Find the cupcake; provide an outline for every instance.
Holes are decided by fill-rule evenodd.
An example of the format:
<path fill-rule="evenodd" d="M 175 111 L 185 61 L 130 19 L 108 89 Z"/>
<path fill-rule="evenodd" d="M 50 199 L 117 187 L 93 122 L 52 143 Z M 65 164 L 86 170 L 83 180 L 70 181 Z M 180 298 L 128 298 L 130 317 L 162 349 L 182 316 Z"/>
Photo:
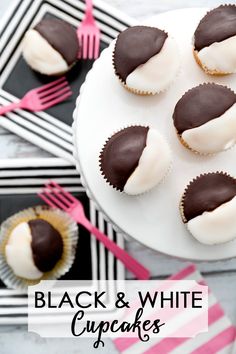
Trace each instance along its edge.
<path fill-rule="evenodd" d="M 144 95 L 156 94 L 166 89 L 171 83 L 176 75 L 179 68 L 180 60 L 177 45 L 174 39 L 165 32 L 157 28 L 144 26 L 135 26 L 127 29 L 118 35 L 113 54 L 113 63 L 115 72 L 119 79 L 126 88 L 134 93 Z"/>
<path fill-rule="evenodd" d="M 8 286 L 14 288 L 24 288 L 29 285 L 33 285 L 44 279 L 56 279 L 63 275 L 68 271 L 72 264 L 74 259 L 78 236 L 78 229 L 76 223 L 65 213 L 60 210 L 40 206 L 27 209 L 12 216 L 3 223 L 1 227 L 0 240 L 0 275 L 4 283 Z"/>
<path fill-rule="evenodd" d="M 152 128 L 140 126 L 132 126 L 119 131 L 110 137 L 103 148 L 100 154 L 100 165 L 101 173 L 109 184 L 117 190 L 131 195 L 135 195 L 143 193 L 149 190 L 159 183 L 166 175 L 170 166 L 171 158 L 171 153 L 168 145 L 164 138 L 160 135 L 158 131 Z"/>
<path fill-rule="evenodd" d="M 178 102 L 175 107 L 173 116 L 173 120 L 178 136 L 183 144 L 185 146 L 192 150 L 201 154 L 211 154 L 226 150 L 233 146 L 236 140 L 236 94 L 230 89 L 224 86 L 212 83 L 208 83 L 193 88 L 186 92 Z"/>
<path fill-rule="evenodd" d="M 206 73 L 213 75 L 222 75 L 236 73 L 236 5 L 222 5 L 208 12 L 200 22 L 194 34 L 194 55 L 197 62 Z"/>
<path fill-rule="evenodd" d="M 223 172 L 215 172 L 201 175 L 195 178 L 186 188 L 181 202 L 181 212 L 183 221 L 186 225 L 190 233 L 200 242 L 208 245 L 219 244 L 233 240 L 236 236 L 236 179 Z"/>
<path fill-rule="evenodd" d="M 24 58 L 30 67 L 37 72 L 50 76 L 57 75 L 61 75 L 67 72 L 75 63 L 77 59 L 79 50 L 79 44 L 75 29 L 69 24 L 62 20 L 53 18 L 54 19 L 43 19 L 33 28 L 29 29 L 24 36 L 22 45 L 23 55 Z"/>

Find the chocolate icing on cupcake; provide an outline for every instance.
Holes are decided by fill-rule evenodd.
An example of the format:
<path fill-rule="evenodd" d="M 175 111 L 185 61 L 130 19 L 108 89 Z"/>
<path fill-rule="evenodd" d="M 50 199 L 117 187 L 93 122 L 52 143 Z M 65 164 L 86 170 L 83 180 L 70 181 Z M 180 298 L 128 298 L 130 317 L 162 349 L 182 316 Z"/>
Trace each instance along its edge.
<path fill-rule="evenodd" d="M 46 272 L 51 270 L 61 258 L 63 250 L 63 243 L 62 238 L 59 232 L 50 224 L 46 221 L 42 219 L 36 219 L 28 222 L 31 231 L 32 241 L 31 245 L 32 249 L 34 262 L 38 269 L 43 272 Z"/>
<path fill-rule="evenodd" d="M 131 73 L 139 66 L 145 63 L 152 57 L 160 52 L 168 35 L 163 31 L 157 28 L 142 26 L 135 26 L 127 29 L 120 34 L 117 39 L 116 46 L 114 54 L 114 63 L 116 74 L 120 77 L 122 81 L 126 82 L 126 79 L 130 73 Z"/>
<path fill-rule="evenodd" d="M 197 176 L 187 187 L 182 198 L 181 207 L 182 218 L 191 234 L 200 242 L 208 245 L 219 244 L 233 240 L 236 236 L 236 179 L 222 172 L 217 172 Z"/>
<path fill-rule="evenodd" d="M 123 191 L 125 185 L 128 179 L 134 171 L 137 166 L 142 153 L 146 145 L 146 140 L 148 131 L 148 127 L 136 126 L 134 127 L 129 127 L 125 129 L 118 132 L 111 137 L 106 144 L 104 149 L 101 155 L 101 169 L 109 182 L 120 191 Z"/>
<path fill-rule="evenodd" d="M 221 173 L 211 173 L 202 175 L 190 183 L 185 194 L 183 202 L 184 214 L 186 221 L 188 221 L 193 218 L 200 215 L 206 211 L 212 211 L 221 205 L 233 199 L 236 195 L 236 180 L 228 175 Z"/>
<path fill-rule="evenodd" d="M 73 64 L 77 58 L 78 53 L 79 49 L 78 40 L 76 33 L 73 27 L 69 24 L 62 20 L 58 19 L 44 19 L 38 23 L 34 28 L 38 32 L 42 35 L 53 48 L 60 53 L 69 65 Z"/>
<path fill-rule="evenodd" d="M 100 169 L 107 182 L 117 190 L 126 192 L 127 194 L 134 195 L 146 192 L 160 182 L 166 174 L 170 165 L 171 155 L 168 145 L 161 135 L 154 129 L 140 126 L 133 126 L 124 129 L 114 134 L 106 143 L 100 155 Z"/>
<path fill-rule="evenodd" d="M 199 51 L 203 48 L 211 45 L 216 42 L 220 42 L 231 37 L 236 35 L 236 5 L 222 5 L 218 7 L 207 13 L 205 17 L 201 20 L 194 34 L 194 41 L 195 49 Z"/>
<path fill-rule="evenodd" d="M 179 134 L 182 134 L 184 130 L 195 128 L 200 126 L 215 118 L 219 117 L 227 111 L 236 101 L 236 94 L 230 89 L 224 86 L 211 83 L 200 85 L 186 92 L 182 98 L 178 102 L 175 107 L 174 114 L 173 113 L 174 124 Z"/>
<path fill-rule="evenodd" d="M 219 85 L 212 83 L 200 85 L 186 92 L 178 102 L 175 107 L 173 117 L 174 125 L 181 140 L 181 141 L 191 149 L 202 154 L 210 154 L 225 150 L 233 146 L 236 140 L 236 95 L 232 90 L 225 86 Z"/>

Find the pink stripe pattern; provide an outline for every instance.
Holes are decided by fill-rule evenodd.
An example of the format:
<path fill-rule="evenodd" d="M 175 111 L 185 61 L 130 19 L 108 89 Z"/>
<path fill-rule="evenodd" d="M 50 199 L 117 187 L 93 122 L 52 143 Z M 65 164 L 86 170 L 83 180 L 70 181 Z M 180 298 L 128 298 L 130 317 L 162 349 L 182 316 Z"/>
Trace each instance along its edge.
<path fill-rule="evenodd" d="M 209 329 L 207 333 L 198 334 L 195 338 L 157 338 L 155 344 L 155 339 L 152 339 L 148 342 L 139 346 L 140 341 L 136 338 L 118 338 L 113 341 L 120 353 L 129 354 L 166 354 L 175 353 L 176 348 L 178 353 L 185 354 L 215 354 L 222 350 L 227 348 L 226 354 L 233 354 L 233 347 L 236 340 L 236 328 L 229 321 L 220 305 L 215 299 L 213 294 L 209 290 L 209 298 L 208 323 Z M 191 264 L 176 274 L 170 277 L 169 280 L 184 280 L 188 279 L 195 280 L 201 284 L 206 284 L 203 278 L 197 270 L 195 265 Z M 188 324 L 192 326 L 197 325 L 198 318 L 195 318 Z M 180 333 L 185 330 L 186 325 L 178 330 Z M 153 316 L 157 315 L 153 312 Z"/>

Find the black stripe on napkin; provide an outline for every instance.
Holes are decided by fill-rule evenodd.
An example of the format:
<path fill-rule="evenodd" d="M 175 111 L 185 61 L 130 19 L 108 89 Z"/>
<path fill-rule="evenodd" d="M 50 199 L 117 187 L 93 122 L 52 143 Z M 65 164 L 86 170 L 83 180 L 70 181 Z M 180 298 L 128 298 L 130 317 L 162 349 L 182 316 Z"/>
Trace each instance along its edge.
<path fill-rule="evenodd" d="M 14 10 L 9 18 L 8 22 L 6 24 L 3 28 L 1 32 L 1 34 L 2 36 L 7 29 L 10 22 L 11 24 L 11 21 L 23 5 L 25 1 L 19 0 L 19 2 L 17 6 Z M 28 4 L 29 3 L 26 9 L 26 11 L 23 13 L 19 20 L 19 23 L 13 28 L 13 32 L 14 32 L 21 21 L 24 17 L 25 16 L 25 12 L 27 11 L 29 10 L 34 0 L 28 0 Z M 3 51 L 0 52 L 0 53 L 1 54 Z M 3 49 L 4 51 L 4 48 Z"/>
<path fill-rule="evenodd" d="M 31 166 L 23 167 L 25 166 L 19 167 L 3 167 L 3 170 L 6 171 L 26 171 L 43 170 L 47 171 L 54 170 L 58 170 L 56 169 L 62 170 L 60 169 L 67 170 L 72 170 L 77 171 L 75 167 L 70 165 L 64 165 L 66 166 L 61 165 L 63 166 Z M 0 165 L 0 170 L 1 172 L 2 168 Z"/>

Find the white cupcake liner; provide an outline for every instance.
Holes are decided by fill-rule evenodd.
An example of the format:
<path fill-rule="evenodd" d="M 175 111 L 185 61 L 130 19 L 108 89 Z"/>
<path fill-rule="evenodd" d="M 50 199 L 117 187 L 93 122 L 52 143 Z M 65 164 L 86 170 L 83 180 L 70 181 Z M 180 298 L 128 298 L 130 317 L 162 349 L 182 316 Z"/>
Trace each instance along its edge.
<path fill-rule="evenodd" d="M 28 286 L 37 284 L 42 280 L 55 280 L 59 278 L 69 271 L 73 263 L 75 258 L 78 239 L 78 226 L 68 214 L 58 209 L 53 209 L 47 206 L 38 206 L 26 209 L 10 217 L 2 223 L 0 234 L 0 278 L 7 287 L 15 289 L 27 290 Z M 22 222 L 28 222 L 29 220 L 38 219 L 38 218 L 43 219 L 51 224 L 61 234 L 63 241 L 63 253 L 61 258 L 52 270 L 44 273 L 40 279 L 32 280 L 25 279 L 17 276 L 13 271 L 6 261 L 5 248 L 9 237 L 13 229 Z"/>

